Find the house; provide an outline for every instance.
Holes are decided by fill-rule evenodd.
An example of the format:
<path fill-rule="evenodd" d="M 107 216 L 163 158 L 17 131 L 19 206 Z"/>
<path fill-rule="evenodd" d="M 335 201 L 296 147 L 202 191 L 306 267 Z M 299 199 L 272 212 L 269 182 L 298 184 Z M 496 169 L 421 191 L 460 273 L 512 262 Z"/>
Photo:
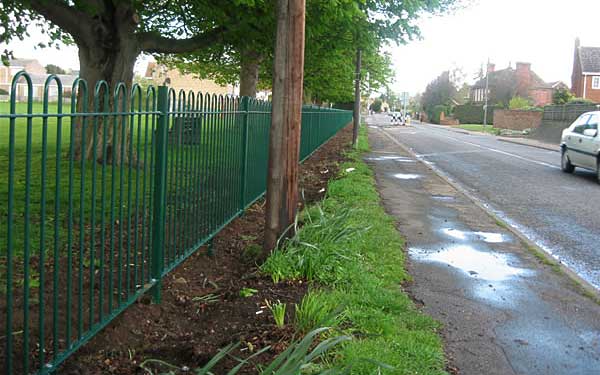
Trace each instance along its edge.
<path fill-rule="evenodd" d="M 531 68 L 531 63 L 517 62 L 515 70 L 510 66 L 505 69 L 499 70 L 495 70 L 495 64 L 488 64 L 487 81 L 485 77 L 481 78 L 471 87 L 469 96 L 471 103 L 484 104 L 486 97 L 486 84 L 488 87 L 488 103 L 495 104 L 507 105 L 512 97 L 519 96 L 530 99 L 535 106 L 543 106 L 552 103 L 552 97 L 554 92 L 560 88 L 567 85 L 561 82 L 546 83 Z"/>
<path fill-rule="evenodd" d="M 600 103 L 600 47 L 584 47 L 580 46 L 580 39 L 576 38 L 575 43 L 574 58 L 572 74 L 572 85 L 571 92 L 577 97 L 592 100 L 593 102 Z"/>
<path fill-rule="evenodd" d="M 145 72 L 144 78 L 149 79 L 156 85 L 165 85 L 169 86 L 177 91 L 183 89 L 187 94 L 190 90 L 196 93 L 200 92 L 221 95 L 236 95 L 238 92 L 238 88 L 232 85 L 220 85 L 211 80 L 198 78 L 191 74 L 182 73 L 177 69 L 171 69 L 163 65 L 158 64 L 155 62 L 149 62 Z"/>
<path fill-rule="evenodd" d="M 32 83 L 32 91 L 31 95 L 34 101 L 42 101 L 44 96 L 44 89 L 46 80 L 48 76 L 44 67 L 36 59 L 10 59 L 8 67 L 0 64 L 0 88 L 10 93 L 13 77 L 20 71 L 26 71 L 30 76 Z M 63 97 L 67 98 L 71 95 L 72 85 L 77 76 L 72 74 L 57 75 L 63 86 Z M 17 101 L 26 101 L 28 97 L 28 86 L 25 80 L 21 79 L 16 86 L 16 94 L 15 96 Z M 49 85 L 48 97 L 50 101 L 56 101 L 58 98 L 58 86 L 54 80 Z"/>

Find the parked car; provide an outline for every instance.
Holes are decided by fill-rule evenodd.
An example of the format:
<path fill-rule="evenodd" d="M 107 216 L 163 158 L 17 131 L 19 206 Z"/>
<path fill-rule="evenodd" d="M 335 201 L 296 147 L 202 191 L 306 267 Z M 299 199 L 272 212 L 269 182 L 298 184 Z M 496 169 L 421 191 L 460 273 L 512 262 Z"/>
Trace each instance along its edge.
<path fill-rule="evenodd" d="M 561 161 L 561 169 L 567 173 L 572 173 L 576 167 L 592 170 L 596 172 L 598 184 L 600 181 L 600 138 L 598 134 L 598 124 L 600 121 L 600 111 L 583 113 L 574 123 L 562 132 L 561 147 L 562 154 Z"/>

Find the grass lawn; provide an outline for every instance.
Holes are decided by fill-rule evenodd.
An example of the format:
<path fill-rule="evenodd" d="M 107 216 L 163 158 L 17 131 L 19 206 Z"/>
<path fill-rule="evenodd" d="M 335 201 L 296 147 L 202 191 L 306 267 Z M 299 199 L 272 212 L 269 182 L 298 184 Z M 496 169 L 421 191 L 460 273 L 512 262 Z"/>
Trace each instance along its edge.
<path fill-rule="evenodd" d="M 485 126 L 480 124 L 460 124 L 459 128 L 471 131 L 482 132 L 497 135 L 499 134 L 500 129 L 494 128 L 493 125 L 489 125 Z"/>
<path fill-rule="evenodd" d="M 384 212 L 371 171 L 361 158 L 361 153 L 367 150 L 366 130 L 362 128 L 359 151 L 350 153 L 350 161 L 342 165 L 341 171 L 353 168 L 330 182 L 326 200 L 319 204 L 308 208 L 299 216 L 302 226 L 294 238 L 270 256 L 262 268 L 276 282 L 292 279 L 307 279 L 313 287 L 296 308 L 295 323 L 297 331 L 305 333 L 317 327 L 333 327 L 325 337 L 333 337 L 341 334 L 351 336 L 352 340 L 341 344 L 326 356 L 320 367 L 348 368 L 350 374 L 444 374 L 445 362 L 441 339 L 436 332 L 440 324 L 416 309 L 409 297 L 402 291 L 401 283 L 410 279 L 404 267 L 404 240 L 396 230 L 393 219 Z"/>
<path fill-rule="evenodd" d="M 107 229 L 111 222 L 126 222 L 126 218 L 137 214 L 145 208 L 147 216 L 151 210 L 152 178 L 151 161 L 152 153 L 152 120 L 146 122 L 144 116 L 135 117 L 129 126 L 133 141 L 122 152 L 137 154 L 138 165 L 129 165 L 116 166 L 89 161 L 80 162 L 69 158 L 71 118 L 64 118 L 60 124 L 56 117 L 49 117 L 45 123 L 40 116 L 33 118 L 29 125 L 27 118 L 16 118 L 14 135 L 14 186 L 13 233 L 14 255 L 21 257 L 27 248 L 33 255 L 57 245 L 60 251 L 66 250 L 69 232 L 74 244 L 88 242 L 92 229 L 104 222 Z M 216 119 L 210 126 L 203 129 L 202 144 L 190 146 L 169 145 L 167 166 L 168 190 L 180 198 L 182 186 L 189 195 L 194 188 L 200 170 L 206 171 L 203 176 L 221 171 L 235 170 L 239 169 L 241 133 L 235 126 L 233 116 L 226 127 L 216 128 L 226 124 Z M 0 256 L 6 255 L 8 234 L 9 156 L 10 121 L 5 115 L 9 112 L 9 103 L 1 102 L 0 107 L 0 200 L 5 203 L 0 205 Z M 220 186 L 229 183 L 230 173 L 220 172 L 219 176 Z M 27 103 L 17 103 L 16 114 L 27 113 Z M 32 111 L 35 115 L 43 112 L 42 103 L 34 102 Z M 57 104 L 50 102 L 48 113 L 57 113 Z M 80 227 L 87 227 L 89 233 L 79 237 Z M 94 120 L 90 119 L 86 125 L 88 130 L 94 129 Z M 70 113 L 70 105 L 64 105 L 62 113 Z M 239 188 L 232 187 L 237 199 Z M 69 212 L 73 214 L 69 224 Z M 28 132 L 31 140 L 28 146 Z M 116 212 L 111 217 L 111 209 Z"/>

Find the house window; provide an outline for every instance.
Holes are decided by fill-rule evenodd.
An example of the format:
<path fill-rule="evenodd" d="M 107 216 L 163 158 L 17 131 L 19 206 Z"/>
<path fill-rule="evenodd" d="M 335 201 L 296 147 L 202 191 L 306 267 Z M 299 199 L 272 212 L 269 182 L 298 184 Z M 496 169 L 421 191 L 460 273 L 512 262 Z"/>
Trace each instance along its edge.
<path fill-rule="evenodd" d="M 600 89 L 600 76 L 593 76 L 592 79 L 592 89 Z"/>

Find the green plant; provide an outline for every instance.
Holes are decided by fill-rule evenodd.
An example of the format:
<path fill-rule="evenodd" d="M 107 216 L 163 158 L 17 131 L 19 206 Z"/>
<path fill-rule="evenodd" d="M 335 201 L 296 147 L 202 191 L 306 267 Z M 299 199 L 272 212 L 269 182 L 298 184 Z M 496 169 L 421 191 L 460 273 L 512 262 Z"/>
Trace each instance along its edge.
<path fill-rule="evenodd" d="M 529 108 L 531 105 L 530 101 L 527 99 L 519 96 L 515 96 L 510 100 L 509 105 L 509 109 L 512 110 L 523 110 Z"/>
<path fill-rule="evenodd" d="M 341 308 L 337 307 L 333 301 L 329 298 L 327 294 L 318 291 L 310 290 L 303 298 L 300 304 L 295 304 L 295 324 L 298 331 L 303 332 L 308 332 L 317 327 L 326 325 L 331 326 L 337 326 L 341 320 Z"/>
<path fill-rule="evenodd" d="M 342 342 L 350 341 L 351 337 L 343 335 L 332 337 L 324 340 L 315 346 L 315 343 L 323 333 L 330 331 L 329 327 L 323 327 L 310 332 L 300 340 L 294 341 L 267 366 L 259 369 L 259 375 L 281 375 L 304 374 L 303 369 L 319 367 L 315 365 L 314 361 L 322 357 Z M 195 375 L 215 375 L 211 370 L 227 356 L 234 359 L 239 363 L 226 373 L 228 375 L 235 375 L 254 358 L 271 349 L 270 345 L 243 359 L 233 356 L 232 352 L 238 348 L 241 343 L 234 343 L 221 349 L 202 367 L 194 370 Z M 179 367 L 158 359 L 147 359 L 140 364 L 140 368 L 150 375 L 159 374 L 174 374 L 183 371 L 189 371 L 189 369 Z M 339 369 L 333 367 L 317 373 L 324 375 L 335 375 L 348 374 L 349 368 Z"/>
<path fill-rule="evenodd" d="M 376 112 L 381 112 L 383 102 L 381 101 L 383 100 L 376 98 L 370 106 L 369 108 L 373 111 Z"/>
<path fill-rule="evenodd" d="M 341 343 L 353 340 L 350 336 L 343 335 L 329 338 L 314 346 L 315 342 L 321 334 L 331 331 L 329 327 L 322 327 L 314 330 L 310 332 L 300 340 L 294 342 L 283 352 L 265 368 L 260 370 L 260 375 L 284 375 L 301 374 L 302 369 L 305 368 L 314 361 L 327 353 L 332 349 Z M 349 372 L 348 368 L 341 369 L 337 368 L 331 368 L 320 373 L 323 375 L 345 374 Z"/>
<path fill-rule="evenodd" d="M 258 290 L 244 287 L 244 288 L 241 289 L 239 293 L 240 296 L 246 298 L 253 296 L 257 293 L 258 293 Z"/>
<path fill-rule="evenodd" d="M 352 257 L 357 255 L 349 253 L 347 248 L 340 245 L 359 238 L 371 228 L 367 225 L 358 226 L 348 220 L 349 216 L 355 215 L 358 208 L 341 207 L 338 211 L 326 212 L 318 204 L 307 211 L 304 217 L 305 223 L 301 230 L 297 230 L 295 235 L 283 243 L 274 251 L 261 268 L 263 272 L 270 274 L 274 282 L 278 282 L 283 279 L 293 279 L 304 278 L 329 283 L 333 283 L 344 278 L 342 264 L 350 262 Z"/>
<path fill-rule="evenodd" d="M 282 329 L 285 325 L 285 320 L 286 304 L 282 303 L 278 300 L 275 304 L 265 299 L 265 303 L 271 312 L 275 321 L 277 327 Z"/>
<path fill-rule="evenodd" d="M 591 100 L 583 98 L 579 98 L 575 97 L 569 100 L 567 104 L 571 105 L 572 104 L 576 105 L 577 104 L 591 104 L 595 103 Z"/>
<path fill-rule="evenodd" d="M 559 88 L 558 90 L 554 91 L 552 98 L 552 100 L 553 104 L 560 105 L 565 104 L 572 100 L 574 96 L 568 89 L 564 88 Z"/>

